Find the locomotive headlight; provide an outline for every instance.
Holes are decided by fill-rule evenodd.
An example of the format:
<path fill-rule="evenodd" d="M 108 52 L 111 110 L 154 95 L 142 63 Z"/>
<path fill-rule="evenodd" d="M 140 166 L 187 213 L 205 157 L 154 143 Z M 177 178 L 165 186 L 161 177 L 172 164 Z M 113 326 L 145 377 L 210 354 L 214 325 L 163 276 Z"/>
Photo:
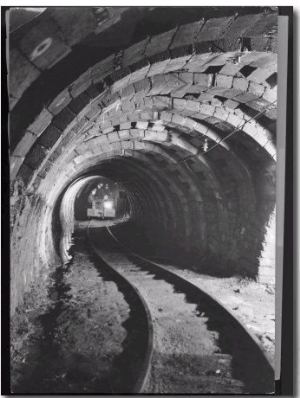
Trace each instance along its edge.
<path fill-rule="evenodd" d="M 104 204 L 104 208 L 107 209 L 112 209 L 113 207 L 113 201 L 105 201 Z"/>

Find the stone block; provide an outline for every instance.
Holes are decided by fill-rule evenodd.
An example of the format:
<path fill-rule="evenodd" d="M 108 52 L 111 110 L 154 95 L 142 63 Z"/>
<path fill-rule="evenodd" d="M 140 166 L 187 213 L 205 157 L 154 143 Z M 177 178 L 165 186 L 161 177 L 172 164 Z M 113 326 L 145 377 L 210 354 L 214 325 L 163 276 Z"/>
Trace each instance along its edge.
<path fill-rule="evenodd" d="M 240 103 L 235 101 L 231 99 L 227 99 L 229 100 L 225 101 L 224 106 L 231 109 L 236 109 L 240 104 Z"/>
<path fill-rule="evenodd" d="M 248 89 L 249 84 L 249 80 L 248 80 L 244 78 L 234 78 L 233 81 L 233 88 L 237 90 L 240 90 L 246 92 Z"/>
<path fill-rule="evenodd" d="M 142 41 L 131 46 L 125 50 L 124 49 L 123 64 L 124 66 L 128 66 L 133 64 L 137 62 L 142 58 L 144 57 L 145 50 L 147 45 L 149 41 L 149 38 L 147 38 Z"/>
<path fill-rule="evenodd" d="M 102 133 L 104 134 L 108 134 L 112 132 L 113 130 L 114 132 L 114 127 L 112 126 L 110 126 L 104 129 L 102 129 Z"/>
<path fill-rule="evenodd" d="M 127 101 L 126 99 L 122 101 L 121 106 L 123 112 L 133 112 L 135 109 L 135 105 L 132 101 L 128 100 Z"/>
<path fill-rule="evenodd" d="M 165 70 L 170 61 L 169 59 L 166 59 L 159 62 L 156 62 L 151 65 L 149 70 L 148 71 L 147 76 L 149 77 L 163 73 Z"/>
<path fill-rule="evenodd" d="M 69 109 L 75 114 L 77 114 L 81 112 L 90 102 L 90 97 L 84 93 L 82 93 L 80 94 L 68 104 L 68 109 Z"/>
<path fill-rule="evenodd" d="M 107 134 L 103 134 L 99 136 L 98 136 L 96 140 L 97 145 L 104 145 L 109 144 L 108 136 Z"/>
<path fill-rule="evenodd" d="M 228 28 L 230 24 L 234 21 L 234 16 L 230 16 L 232 17 L 215 18 L 209 19 L 209 20 L 205 22 L 205 24 L 199 33 L 197 34 L 196 39 L 197 42 L 203 41 L 207 41 L 212 42 L 210 41 L 216 40 L 222 37 L 224 33 Z"/>
<path fill-rule="evenodd" d="M 122 148 L 126 150 L 126 149 L 130 149 L 133 148 L 132 142 L 130 141 L 123 141 L 122 143 L 121 141 Z"/>
<path fill-rule="evenodd" d="M 131 76 L 130 71 L 128 74 L 129 69 L 127 67 L 127 70 L 124 70 L 118 71 L 111 75 L 110 76 L 114 81 L 114 83 L 111 89 L 113 94 L 114 93 L 119 92 L 127 87 L 131 78 Z"/>
<path fill-rule="evenodd" d="M 49 149 L 50 148 L 55 144 L 60 137 L 62 133 L 57 129 L 53 126 L 51 125 L 43 132 L 38 141 L 39 145 Z"/>
<path fill-rule="evenodd" d="M 170 74 L 165 75 L 165 84 L 160 87 L 162 87 L 160 93 L 160 95 L 167 95 L 173 92 L 175 92 L 189 86 L 185 82 L 178 79 L 178 74 L 174 73 L 170 73 Z"/>
<path fill-rule="evenodd" d="M 258 111 L 262 111 L 262 110 L 270 105 L 269 101 L 264 100 L 263 98 L 258 98 L 260 99 L 255 99 L 249 102 L 247 102 L 247 106 Z"/>
<path fill-rule="evenodd" d="M 212 85 L 213 79 L 213 74 L 205 73 L 194 73 L 194 82 L 195 84 L 199 84 L 202 86 L 209 87 Z"/>
<path fill-rule="evenodd" d="M 8 80 L 9 94 L 16 99 L 20 99 L 24 92 L 31 84 L 34 81 L 39 77 L 40 71 L 27 60 L 21 53 L 18 49 L 12 48 L 9 53 L 8 76 Z"/>
<path fill-rule="evenodd" d="M 54 165 L 49 161 L 47 161 L 43 167 L 42 170 L 39 171 L 38 176 L 43 179 L 44 179 L 52 167 Z"/>
<path fill-rule="evenodd" d="M 39 145 L 37 142 L 32 148 L 28 155 L 26 156 L 25 160 L 25 164 L 30 168 L 34 170 L 38 168 L 44 160 L 47 154 L 47 150 Z"/>
<path fill-rule="evenodd" d="M 150 99 L 152 99 L 152 105 L 155 110 L 158 109 L 160 110 L 165 109 L 170 109 L 172 106 L 172 99 L 168 97 L 164 96 L 154 96 Z"/>
<path fill-rule="evenodd" d="M 112 149 L 116 151 L 120 151 L 122 148 L 122 144 L 119 142 L 113 142 L 111 145 Z"/>
<path fill-rule="evenodd" d="M 163 124 L 159 123 L 154 123 L 152 127 L 151 126 L 151 130 L 156 131 L 164 131 L 165 128 Z M 159 122 L 161 122 L 160 120 Z"/>
<path fill-rule="evenodd" d="M 252 81 L 258 83 L 262 83 L 266 85 L 266 80 L 273 72 L 269 69 L 258 68 L 252 72 L 247 78 Z"/>
<path fill-rule="evenodd" d="M 129 139 L 130 136 L 129 131 L 130 130 L 119 130 L 119 132 L 118 133 L 121 140 Z"/>
<path fill-rule="evenodd" d="M 254 100 L 255 99 L 256 99 L 255 95 L 252 94 L 248 92 L 244 92 L 246 93 L 240 94 L 235 97 L 234 98 L 235 101 L 243 103 L 247 103 Z"/>
<path fill-rule="evenodd" d="M 134 83 L 134 87 L 137 94 L 140 93 L 141 93 L 141 96 L 143 96 L 147 95 L 147 94 L 150 90 L 151 86 L 150 85 L 150 81 L 147 77 L 146 79 L 144 79 Z M 137 96 L 136 94 L 136 98 L 139 98 L 140 96 Z"/>
<path fill-rule="evenodd" d="M 19 170 L 23 163 L 24 159 L 24 157 L 14 156 L 14 155 L 10 157 L 10 181 L 13 181 L 15 178 Z"/>
<path fill-rule="evenodd" d="M 118 133 L 115 130 L 114 132 L 110 132 L 107 136 L 109 141 L 112 142 L 118 141 L 119 139 Z"/>
<path fill-rule="evenodd" d="M 98 82 L 98 83 L 90 85 L 87 89 L 86 91 L 85 89 L 85 94 L 89 96 L 92 99 L 94 99 L 100 96 L 105 90 L 105 86 L 103 82 Z"/>
<path fill-rule="evenodd" d="M 178 99 L 176 98 L 174 99 L 173 100 L 173 106 L 175 109 L 182 110 L 186 109 L 186 100 L 182 99 Z"/>
<path fill-rule="evenodd" d="M 205 122 L 209 123 L 210 124 L 215 125 L 219 123 L 220 122 L 220 118 L 219 120 L 218 118 L 214 116 L 209 116 L 211 117 L 207 117 L 205 120 Z"/>
<path fill-rule="evenodd" d="M 222 120 L 226 120 L 228 116 L 228 112 L 225 108 L 221 107 L 219 107 L 219 106 L 215 108 L 214 118 L 218 118 Z"/>
<path fill-rule="evenodd" d="M 194 127 L 196 131 L 202 134 L 202 135 L 206 135 L 209 129 L 208 128 L 208 127 L 202 124 L 198 123 L 196 123 L 195 127 Z"/>
<path fill-rule="evenodd" d="M 21 157 L 25 157 L 28 152 L 36 140 L 37 138 L 37 136 L 32 133 L 28 131 L 26 131 L 25 134 L 19 142 L 13 152 L 13 156 Z"/>
<path fill-rule="evenodd" d="M 33 123 L 32 123 L 28 126 L 27 130 L 38 136 L 42 133 L 51 122 L 53 117 L 51 113 L 46 109 L 44 108 L 41 113 L 37 116 Z"/>
<path fill-rule="evenodd" d="M 64 136 L 61 141 L 60 145 L 62 148 L 66 148 L 71 141 L 75 138 L 77 134 L 72 130 L 70 131 L 65 135 Z"/>
<path fill-rule="evenodd" d="M 48 159 L 50 162 L 54 163 L 58 157 L 62 154 L 63 149 L 60 145 L 54 152 L 52 152 Z"/>
<path fill-rule="evenodd" d="M 191 57 L 191 55 L 187 55 L 189 56 L 185 56 L 178 58 L 171 59 L 166 66 L 164 70 L 164 73 L 168 73 L 179 70 L 184 69 L 185 66 Z"/>
<path fill-rule="evenodd" d="M 31 183 L 31 184 L 33 191 L 36 191 L 39 187 L 40 186 L 42 181 L 43 181 L 39 176 L 35 176 L 34 180 Z"/>
<path fill-rule="evenodd" d="M 272 36 L 276 36 L 278 27 L 278 13 L 271 13 L 273 14 L 264 15 L 261 19 L 257 20 L 253 27 L 248 30 L 245 35 L 245 37 L 251 37 Z"/>
<path fill-rule="evenodd" d="M 241 94 L 243 94 L 243 91 L 241 90 L 231 89 L 227 89 L 229 90 L 224 90 L 221 96 L 225 97 L 229 99 L 232 99 Z"/>
<path fill-rule="evenodd" d="M 43 20 L 31 29 L 21 39 L 19 43 L 20 48 L 23 54 L 25 54 L 32 63 L 40 69 L 44 70 L 49 68 L 56 64 L 61 59 L 71 52 L 71 48 L 66 44 L 57 24 L 53 22 L 50 18 L 44 18 Z"/>
<path fill-rule="evenodd" d="M 121 90 L 120 94 L 121 98 L 132 98 L 135 93 L 135 88 L 133 84 L 131 84 L 127 86 Z"/>
<path fill-rule="evenodd" d="M 266 69 L 272 67 L 278 63 L 278 54 L 274 53 L 269 53 L 257 59 L 250 63 L 250 66 L 253 67 L 258 68 L 262 68 Z"/>
<path fill-rule="evenodd" d="M 172 114 L 168 112 L 164 111 L 160 113 L 160 119 L 168 123 L 171 122 L 172 118 Z"/>
<path fill-rule="evenodd" d="M 140 131 L 137 129 L 130 129 L 129 131 L 130 137 L 134 138 L 135 139 L 139 138 L 140 136 Z"/>
<path fill-rule="evenodd" d="M 249 87 L 248 90 L 251 94 L 253 94 L 258 97 L 262 96 L 266 88 L 266 87 L 260 84 L 250 81 Z"/>
<path fill-rule="evenodd" d="M 64 108 L 61 112 L 54 117 L 52 123 L 56 128 L 63 132 L 72 122 L 76 117 L 76 115 L 67 108 Z"/>
<path fill-rule="evenodd" d="M 264 15 L 262 14 L 249 14 L 247 15 L 239 16 L 235 19 L 227 30 L 226 33 L 226 38 L 238 38 L 244 36 L 248 36 L 248 32 L 260 19 L 264 17 Z"/>
<path fill-rule="evenodd" d="M 80 133 L 83 128 L 89 123 L 89 119 L 88 121 L 87 118 L 83 117 L 81 119 L 77 121 L 77 122 L 72 129 L 76 134 Z"/>
<path fill-rule="evenodd" d="M 18 176 L 23 182 L 26 187 L 32 178 L 34 174 L 34 170 L 29 167 L 25 164 L 22 164 L 22 165 L 19 170 Z"/>
<path fill-rule="evenodd" d="M 274 89 L 266 89 L 266 90 L 263 95 L 263 98 L 271 103 L 277 100 L 277 87 L 272 88 Z"/>
<path fill-rule="evenodd" d="M 185 46 L 189 45 L 195 41 L 195 39 L 201 30 L 204 24 L 204 18 L 200 21 L 180 26 L 177 31 L 175 35 L 170 48 L 172 49 L 178 47 Z"/>
<path fill-rule="evenodd" d="M 150 92 L 149 90 L 148 95 L 152 95 L 151 96 L 160 94 L 160 93 L 164 88 L 164 87 L 166 84 L 166 80 L 164 75 L 163 74 L 159 74 L 161 75 L 158 75 L 151 77 L 151 83 L 152 81 Z"/>
<path fill-rule="evenodd" d="M 49 7 L 48 10 L 50 14 L 55 20 L 66 41 L 69 46 L 73 46 L 82 40 L 88 35 L 92 33 L 97 27 L 97 21 L 94 15 L 92 7 Z"/>
<path fill-rule="evenodd" d="M 145 140 L 153 141 L 164 142 L 168 140 L 168 134 L 166 130 L 158 132 L 147 130 L 145 133 Z"/>
<path fill-rule="evenodd" d="M 227 88 L 231 88 L 232 86 L 233 81 L 233 77 L 231 76 L 229 76 L 218 74 L 216 80 L 216 84 L 217 86 Z"/>
<path fill-rule="evenodd" d="M 126 129 L 124 130 L 129 129 L 131 128 L 131 122 L 123 122 L 125 123 L 121 123 L 120 126 L 120 130 L 123 129 L 121 130 Z"/>
<path fill-rule="evenodd" d="M 107 76 L 114 71 L 114 64 L 115 54 L 114 54 L 101 61 L 92 67 L 91 72 L 92 80 L 94 84 L 100 82 Z"/>
<path fill-rule="evenodd" d="M 77 97 L 86 90 L 92 85 L 92 69 L 89 69 L 83 74 L 69 87 L 69 91 L 73 99 Z"/>
<path fill-rule="evenodd" d="M 138 121 L 136 125 L 137 128 L 139 129 L 146 130 L 148 128 L 148 124 L 150 123 L 143 121 Z"/>
<path fill-rule="evenodd" d="M 187 92 L 187 99 L 189 96 L 189 94 L 192 94 L 194 98 L 196 98 L 198 94 L 199 95 L 201 94 L 208 89 L 207 88 L 206 86 L 197 85 L 193 85 L 193 86 L 188 87 Z"/>
<path fill-rule="evenodd" d="M 239 65 L 234 64 L 234 63 L 229 62 L 224 65 L 224 67 L 220 70 L 219 74 L 220 73 L 224 75 L 233 76 L 237 75 L 239 71 L 241 68 L 241 66 Z"/>
<path fill-rule="evenodd" d="M 147 75 L 150 68 L 150 64 L 148 64 L 140 69 L 131 73 L 130 80 L 129 82 L 132 84 L 140 81 L 146 78 Z"/>
<path fill-rule="evenodd" d="M 213 115 L 215 111 L 215 107 L 207 104 L 201 104 L 200 109 L 201 113 L 205 114 L 209 116 L 212 116 Z"/>
<path fill-rule="evenodd" d="M 177 29 L 173 29 L 169 31 L 155 36 L 152 36 L 150 40 L 147 44 L 145 54 L 148 58 L 156 54 L 161 53 L 169 49 L 171 43 L 175 34 Z"/>
<path fill-rule="evenodd" d="M 234 126 L 234 127 L 238 127 L 238 125 L 240 129 L 244 129 L 245 121 L 239 117 L 234 115 L 230 113 L 228 116 L 227 120 L 226 118 L 227 123 L 228 123 Z M 255 131 L 255 128 L 254 129 Z"/>
<path fill-rule="evenodd" d="M 183 125 L 184 125 L 185 119 L 185 118 L 178 114 L 173 114 L 172 117 L 172 121 L 176 126 L 176 124 Z"/>
<path fill-rule="evenodd" d="M 48 110 L 54 115 L 58 114 L 61 110 L 65 108 L 72 100 L 72 98 L 70 94 L 68 89 L 66 89 L 57 96 L 47 107 Z"/>
<path fill-rule="evenodd" d="M 90 120 L 94 119 L 95 117 L 99 116 L 102 111 L 102 109 L 99 104 L 100 103 L 94 103 L 94 104 L 90 106 L 88 110 L 85 114 L 85 117 Z"/>

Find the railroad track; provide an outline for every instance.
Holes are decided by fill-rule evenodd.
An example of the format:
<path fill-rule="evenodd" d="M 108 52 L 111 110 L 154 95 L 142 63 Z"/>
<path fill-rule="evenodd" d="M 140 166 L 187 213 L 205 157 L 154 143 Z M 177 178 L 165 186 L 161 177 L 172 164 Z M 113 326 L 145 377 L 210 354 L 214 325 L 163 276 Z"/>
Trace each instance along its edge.
<path fill-rule="evenodd" d="M 94 250 L 106 264 L 131 285 L 145 309 L 148 325 L 147 348 L 144 352 L 139 372 L 133 393 L 150 393 L 241 394 L 245 393 L 258 394 L 274 392 L 274 371 L 269 361 L 255 340 L 235 318 L 215 300 L 192 283 L 160 265 L 138 256 L 120 243 L 110 228 L 96 228 L 91 221 L 88 231 L 89 240 Z"/>

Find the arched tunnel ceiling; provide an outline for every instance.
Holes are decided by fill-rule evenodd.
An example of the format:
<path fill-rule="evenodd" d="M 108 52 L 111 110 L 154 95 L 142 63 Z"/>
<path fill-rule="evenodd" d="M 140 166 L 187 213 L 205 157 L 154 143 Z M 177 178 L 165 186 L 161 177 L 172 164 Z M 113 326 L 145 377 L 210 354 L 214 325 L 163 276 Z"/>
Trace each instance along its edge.
<path fill-rule="evenodd" d="M 105 7 L 108 16 L 102 28 L 73 39 L 67 44 L 73 52 L 63 51 L 55 29 L 50 29 L 47 23 L 29 26 L 25 41 L 18 36 L 12 41 L 11 58 L 26 43 L 34 43 L 36 48 L 28 46 L 28 54 L 40 49 L 42 54 L 32 61 L 28 70 L 21 61 L 16 61 L 11 72 L 12 95 L 20 68 L 29 73 L 30 79 L 12 101 L 10 136 L 12 197 L 21 192 L 27 197 L 34 198 L 51 213 L 61 193 L 77 178 L 97 174 L 119 182 L 124 186 L 132 211 L 131 222 L 145 229 L 148 241 L 157 246 L 171 246 L 211 262 L 211 256 L 224 256 L 222 267 L 241 269 L 256 275 L 266 224 L 274 209 L 275 197 L 277 67 L 276 41 L 277 13 L 269 9 L 246 8 L 227 9 L 223 17 L 219 8 L 210 16 L 205 8 L 192 16 L 183 13 L 181 20 L 175 7 L 173 11 L 177 25 L 173 26 L 169 15 L 169 24 L 155 24 L 153 35 L 148 35 L 149 22 L 142 35 L 141 21 L 150 21 L 157 11 L 146 8 L 138 10 L 120 8 L 113 19 L 110 7 Z M 96 42 L 114 27 L 116 38 L 123 28 L 122 21 L 139 13 L 140 17 L 134 27 L 139 32 L 127 37 L 143 40 L 123 44 L 121 50 L 111 45 L 111 55 L 104 51 L 105 57 L 98 62 L 100 50 Z M 80 67 L 74 65 L 75 73 L 65 73 L 73 54 L 77 54 L 98 53 L 84 60 Z M 57 8 L 48 14 L 44 12 L 40 18 L 50 18 L 54 25 L 68 16 Z M 49 49 L 39 48 L 37 37 L 42 42 L 51 36 Z M 88 21 L 93 11 L 87 7 L 81 22 Z M 18 220 L 18 207 L 13 213 L 13 219 Z M 69 80 L 80 71 L 84 72 L 73 81 Z M 68 27 L 58 33 L 68 35 Z M 40 72 L 31 74 L 32 67 Z M 77 47 L 79 42 L 85 49 Z"/>

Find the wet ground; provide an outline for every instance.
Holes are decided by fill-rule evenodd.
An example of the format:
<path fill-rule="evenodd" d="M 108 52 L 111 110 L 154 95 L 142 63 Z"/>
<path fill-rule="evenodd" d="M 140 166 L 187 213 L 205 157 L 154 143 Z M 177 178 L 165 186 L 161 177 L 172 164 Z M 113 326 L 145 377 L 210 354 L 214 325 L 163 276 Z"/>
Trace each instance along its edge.
<path fill-rule="evenodd" d="M 139 336 L 143 329 L 138 330 L 132 319 L 135 314 L 130 311 L 130 298 L 126 287 L 115 284 L 114 277 L 106 267 L 93 255 L 86 237 L 86 232 L 82 230 L 73 234 L 72 245 L 69 251 L 70 260 L 58 267 L 51 276 L 52 281 L 49 285 L 48 292 L 48 301 L 46 306 L 30 313 L 30 322 L 31 332 L 19 353 L 12 358 L 12 391 L 16 393 L 89 393 L 94 392 L 113 393 L 131 390 L 134 383 L 133 373 L 128 371 L 127 361 L 124 355 Z"/>

